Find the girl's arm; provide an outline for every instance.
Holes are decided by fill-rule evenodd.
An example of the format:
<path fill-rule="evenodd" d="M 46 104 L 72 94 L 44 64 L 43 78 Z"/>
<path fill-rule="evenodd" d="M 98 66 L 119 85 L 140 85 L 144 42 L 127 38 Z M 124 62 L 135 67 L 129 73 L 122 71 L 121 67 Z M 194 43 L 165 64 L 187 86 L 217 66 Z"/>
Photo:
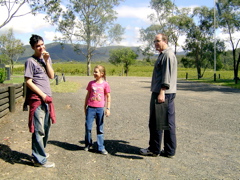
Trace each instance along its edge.
<path fill-rule="evenodd" d="M 105 113 L 107 117 L 110 116 L 110 111 L 111 101 L 111 97 L 110 93 L 107 93 L 106 96 L 106 103 L 107 101 L 106 105 L 106 109 Z"/>
<path fill-rule="evenodd" d="M 89 93 L 90 95 L 89 91 L 88 91 L 85 98 L 84 110 L 85 116 L 86 114 L 87 103 L 89 98 Z"/>

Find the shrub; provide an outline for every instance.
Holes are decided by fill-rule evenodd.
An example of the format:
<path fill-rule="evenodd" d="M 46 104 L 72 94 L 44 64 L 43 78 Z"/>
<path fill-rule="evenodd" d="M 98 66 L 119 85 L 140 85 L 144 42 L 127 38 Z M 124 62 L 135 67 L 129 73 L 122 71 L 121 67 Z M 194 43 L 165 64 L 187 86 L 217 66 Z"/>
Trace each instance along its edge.
<path fill-rule="evenodd" d="M 0 83 L 3 83 L 5 81 L 6 77 L 6 72 L 5 68 L 0 68 Z"/>

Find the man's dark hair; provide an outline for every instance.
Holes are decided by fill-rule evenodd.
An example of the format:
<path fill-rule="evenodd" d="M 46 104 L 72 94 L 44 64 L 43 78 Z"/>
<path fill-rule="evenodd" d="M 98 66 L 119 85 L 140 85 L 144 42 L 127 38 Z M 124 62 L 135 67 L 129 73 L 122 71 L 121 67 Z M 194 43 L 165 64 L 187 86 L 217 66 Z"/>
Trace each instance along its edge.
<path fill-rule="evenodd" d="M 34 47 L 35 44 L 39 42 L 38 41 L 42 40 L 43 41 L 44 41 L 42 37 L 34 34 L 32 34 L 32 37 L 31 37 L 29 42 L 32 48 L 33 47 Z"/>

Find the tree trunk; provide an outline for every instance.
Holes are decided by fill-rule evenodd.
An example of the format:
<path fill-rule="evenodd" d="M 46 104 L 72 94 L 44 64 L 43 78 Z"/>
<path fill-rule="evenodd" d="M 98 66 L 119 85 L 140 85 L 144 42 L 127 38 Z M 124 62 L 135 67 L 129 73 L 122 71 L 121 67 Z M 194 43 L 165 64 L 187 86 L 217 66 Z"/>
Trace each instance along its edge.
<path fill-rule="evenodd" d="M 240 52 L 238 58 L 235 68 L 234 66 L 234 76 L 235 84 L 238 84 L 238 72 L 240 60 Z"/>
<path fill-rule="evenodd" d="M 91 74 L 91 63 L 89 58 L 87 61 L 87 76 L 90 76 Z"/>
<path fill-rule="evenodd" d="M 201 77 L 201 67 L 199 66 L 197 67 L 198 79 L 202 78 Z"/>

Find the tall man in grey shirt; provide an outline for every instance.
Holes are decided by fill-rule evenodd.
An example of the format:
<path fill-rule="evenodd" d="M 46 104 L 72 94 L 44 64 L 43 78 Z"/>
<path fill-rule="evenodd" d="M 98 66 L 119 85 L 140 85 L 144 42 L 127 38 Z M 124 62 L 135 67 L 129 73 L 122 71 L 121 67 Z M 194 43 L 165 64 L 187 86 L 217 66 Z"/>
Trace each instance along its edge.
<path fill-rule="evenodd" d="M 145 149 L 140 149 L 140 154 L 145 155 L 157 156 L 159 155 L 171 158 L 175 155 L 176 147 L 175 119 L 175 112 L 174 99 L 176 95 L 177 77 L 177 60 L 175 55 L 172 49 L 168 45 L 168 41 L 167 37 L 163 34 L 158 34 L 155 38 L 154 42 L 156 50 L 160 52 L 160 53 L 154 67 L 152 78 L 151 88 L 152 94 L 150 104 L 150 109 L 149 126 L 150 134 L 149 147 Z M 167 103 L 167 112 L 168 130 L 164 130 L 164 146 L 162 151 L 161 149 L 161 145 L 163 130 L 157 128 L 157 124 L 156 113 L 160 113 L 155 111 L 155 102 L 160 103 Z"/>

